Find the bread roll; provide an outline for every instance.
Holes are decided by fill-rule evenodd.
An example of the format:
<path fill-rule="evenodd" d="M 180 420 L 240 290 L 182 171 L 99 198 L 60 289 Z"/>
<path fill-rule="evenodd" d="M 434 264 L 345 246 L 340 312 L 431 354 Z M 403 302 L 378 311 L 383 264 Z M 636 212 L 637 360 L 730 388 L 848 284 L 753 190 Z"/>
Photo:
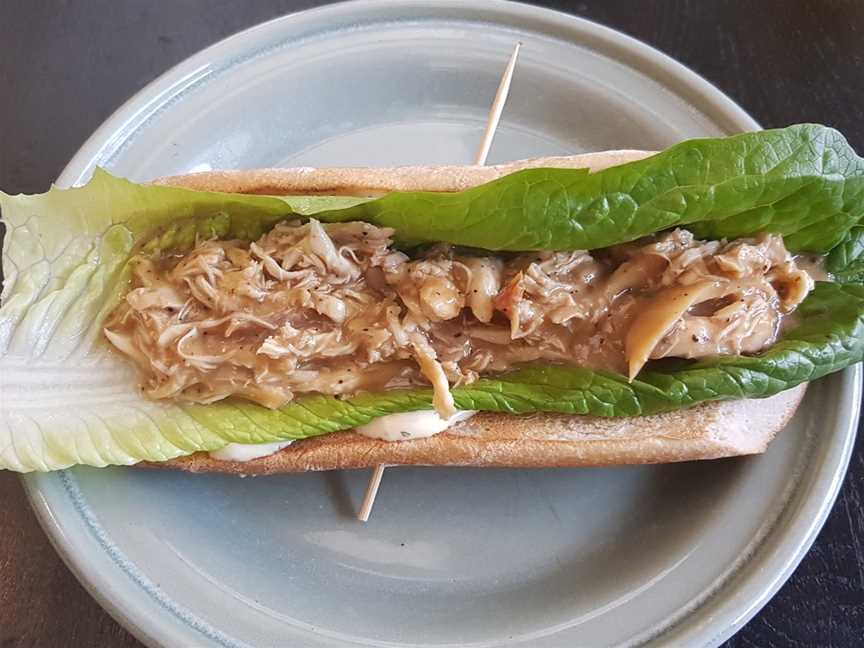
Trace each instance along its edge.
<path fill-rule="evenodd" d="M 408 441 L 384 442 L 346 431 L 298 441 L 275 454 L 246 462 L 220 461 L 203 452 L 155 465 L 199 472 L 258 474 L 371 467 L 383 464 L 406 465 L 549 467 L 663 463 L 761 453 L 792 417 L 805 393 L 805 384 L 766 399 L 713 402 L 674 412 L 651 416 L 610 418 L 552 414 L 508 415 L 484 412 L 433 437 Z M 525 160 L 494 166 L 421 166 L 390 168 L 307 168 L 216 171 L 161 178 L 156 183 L 205 190 L 284 195 L 377 195 L 392 191 L 458 191 L 499 178 L 520 169 L 541 167 L 588 168 L 594 171 L 651 156 L 651 152 L 625 150 Z"/>

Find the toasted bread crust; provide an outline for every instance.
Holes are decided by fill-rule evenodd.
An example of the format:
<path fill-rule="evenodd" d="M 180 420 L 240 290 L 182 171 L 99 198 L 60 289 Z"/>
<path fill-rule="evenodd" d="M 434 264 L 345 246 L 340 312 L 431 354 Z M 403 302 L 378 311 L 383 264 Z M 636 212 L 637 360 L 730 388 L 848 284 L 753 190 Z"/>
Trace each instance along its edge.
<path fill-rule="evenodd" d="M 761 453 L 792 417 L 805 393 L 806 384 L 766 399 L 713 402 L 688 409 L 653 416 L 616 418 L 536 414 L 522 416 L 482 413 L 444 433 L 425 439 L 397 442 L 375 440 L 347 431 L 299 441 L 272 455 L 246 462 L 221 461 L 200 453 L 155 465 L 192 471 L 243 474 L 262 474 L 370 467 L 380 465 L 415 465 L 549 467 L 663 463 Z M 458 191 L 525 168 L 552 167 L 601 169 L 650 156 L 650 151 L 611 151 L 567 157 L 541 158 L 488 167 L 463 166 L 378 168 L 268 169 L 245 171 L 217 171 L 162 178 L 157 183 L 203 190 L 275 194 L 375 195 L 395 190 Z"/>
<path fill-rule="evenodd" d="M 653 152 L 630 150 L 619 150 L 577 155 L 528 159 L 498 165 L 482 166 L 410 166 L 387 168 L 346 167 L 342 168 L 277 168 L 230 171 L 210 171 L 156 179 L 155 183 L 199 190 L 278 195 L 348 195 L 359 196 L 378 195 L 393 191 L 433 191 L 442 192 L 459 191 L 494 180 L 519 170 L 531 168 L 586 168 L 594 171 L 652 156 Z"/>

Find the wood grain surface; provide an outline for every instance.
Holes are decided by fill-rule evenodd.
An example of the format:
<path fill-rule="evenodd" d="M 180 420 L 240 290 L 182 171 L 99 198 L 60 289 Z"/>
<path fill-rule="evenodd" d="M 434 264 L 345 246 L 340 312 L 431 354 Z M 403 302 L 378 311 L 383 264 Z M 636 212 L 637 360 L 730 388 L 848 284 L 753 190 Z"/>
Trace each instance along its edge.
<path fill-rule="evenodd" d="M 302 0 L 238 2 L 226 0 L 89 0 L 45 2 L 0 0 L 0 187 L 7 191 L 42 192 L 90 133 L 129 96 L 173 64 L 221 38 L 258 22 L 321 3 Z M 864 63 L 864 2 L 784 0 L 740 1 L 598 0 L 587 2 L 537 2 L 610 25 L 653 45 L 696 70 L 736 100 L 766 127 L 816 120 L 839 128 L 859 151 L 864 151 Z M 840 497 L 822 533 L 797 571 L 768 606 L 725 646 L 729 648 L 851 647 L 864 645 L 864 448 L 859 441 Z M 0 473 L 0 648 L 81 646 L 130 647 L 141 645 L 98 607 L 62 563 L 38 525 L 15 475 Z"/>

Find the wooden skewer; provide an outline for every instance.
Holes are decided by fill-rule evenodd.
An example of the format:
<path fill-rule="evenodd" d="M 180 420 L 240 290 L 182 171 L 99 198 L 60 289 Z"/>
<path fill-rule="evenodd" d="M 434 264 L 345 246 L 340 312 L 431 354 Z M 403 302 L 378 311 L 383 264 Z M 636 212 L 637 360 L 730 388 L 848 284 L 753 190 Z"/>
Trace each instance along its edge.
<path fill-rule="evenodd" d="M 522 43 L 517 42 L 505 69 L 492 104 L 483 137 L 474 159 L 474 165 L 485 165 L 509 92 L 518 56 Z M 386 466 L 378 465 L 374 470 L 366 489 L 362 503 L 357 515 L 359 521 L 368 522 Z"/>

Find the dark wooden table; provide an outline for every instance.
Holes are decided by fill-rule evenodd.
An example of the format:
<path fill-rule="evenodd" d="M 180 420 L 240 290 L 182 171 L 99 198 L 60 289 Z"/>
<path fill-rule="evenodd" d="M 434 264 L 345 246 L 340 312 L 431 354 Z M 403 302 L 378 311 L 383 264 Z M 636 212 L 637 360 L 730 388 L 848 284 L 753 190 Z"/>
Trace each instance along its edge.
<path fill-rule="evenodd" d="M 201 48 L 243 28 L 280 15 L 318 4 L 309 0 L 174 0 L 170 2 L 103 0 L 60 0 L 50 3 L 27 0 L 0 0 L 0 187 L 9 192 L 42 192 L 89 134 L 129 96 L 160 73 Z M 766 127 L 815 120 L 838 127 L 858 150 L 864 152 L 864 2 L 783 0 L 739 1 L 596 0 L 589 2 L 538 2 L 613 26 L 653 45 L 693 68 L 735 99 Z M 848 647 L 864 645 L 864 455 L 859 441 L 840 498 L 811 552 L 773 601 L 731 641 L 727 647 Z M 0 648 L 31 646 L 135 646 L 140 645 L 90 599 L 57 556 L 31 513 L 15 474 L 0 475 Z"/>

